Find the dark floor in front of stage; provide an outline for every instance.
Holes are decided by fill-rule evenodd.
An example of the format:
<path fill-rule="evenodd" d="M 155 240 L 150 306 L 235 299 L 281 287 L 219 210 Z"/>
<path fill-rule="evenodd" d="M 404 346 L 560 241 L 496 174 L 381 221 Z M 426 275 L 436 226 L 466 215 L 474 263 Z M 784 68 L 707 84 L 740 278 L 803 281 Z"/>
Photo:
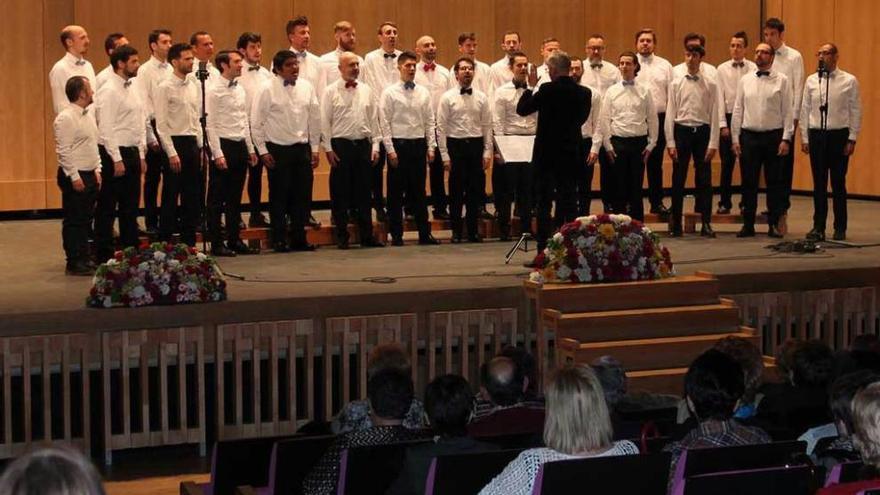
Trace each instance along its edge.
<path fill-rule="evenodd" d="M 345 252 L 326 246 L 313 253 L 276 254 L 269 251 L 257 256 L 220 259 L 224 271 L 244 276 L 246 281 L 229 280 L 230 300 L 244 300 L 304 296 L 417 291 L 425 289 L 445 289 L 518 285 L 528 272 L 521 264 L 535 253 L 517 253 L 510 265 L 504 265 L 504 255 L 512 244 L 489 241 L 479 244 L 449 244 L 447 231 L 434 234 L 445 242 L 440 246 L 417 246 L 409 233 L 407 239 L 413 242 L 404 247 L 363 250 L 355 247 Z M 60 220 L 0 221 L 0 314 L 78 309 L 82 307 L 90 285 L 90 279 L 64 276 Z M 739 225 L 717 225 L 718 239 L 704 239 L 692 234 L 679 239 L 664 238 L 681 275 L 703 269 L 718 274 L 763 272 L 785 272 L 816 269 L 873 266 L 880 264 L 880 248 L 850 249 L 828 249 L 824 254 L 768 256 L 771 252 L 765 246 L 779 242 L 764 235 L 767 227 L 759 226 L 759 236 L 749 239 L 734 238 Z M 848 241 L 857 244 L 880 243 L 880 232 L 875 223 L 880 202 L 850 201 Z M 812 201 L 805 197 L 795 197 L 789 221 L 789 240 L 802 238 L 811 226 Z M 318 211 L 318 219 L 329 221 L 329 211 Z M 688 199 L 684 211 L 690 211 L 692 202 Z M 658 231 L 665 231 L 665 225 L 655 225 Z"/>

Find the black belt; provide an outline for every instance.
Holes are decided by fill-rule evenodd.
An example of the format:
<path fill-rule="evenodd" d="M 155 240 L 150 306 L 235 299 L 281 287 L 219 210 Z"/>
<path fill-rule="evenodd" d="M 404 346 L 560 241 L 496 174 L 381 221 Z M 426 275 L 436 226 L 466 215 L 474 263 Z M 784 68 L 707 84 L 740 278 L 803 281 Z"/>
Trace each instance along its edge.
<path fill-rule="evenodd" d="M 698 126 L 692 126 L 676 123 L 675 122 L 674 127 L 677 128 L 687 130 L 693 133 L 697 133 L 699 131 L 710 127 L 708 124 L 702 124 Z"/>

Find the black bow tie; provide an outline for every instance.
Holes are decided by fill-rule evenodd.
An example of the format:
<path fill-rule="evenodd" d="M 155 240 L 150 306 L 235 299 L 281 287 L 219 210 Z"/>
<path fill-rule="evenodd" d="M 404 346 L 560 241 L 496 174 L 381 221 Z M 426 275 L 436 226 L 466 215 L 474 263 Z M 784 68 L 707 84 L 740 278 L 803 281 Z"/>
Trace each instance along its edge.
<path fill-rule="evenodd" d="M 296 82 L 294 81 L 289 81 L 285 80 L 284 82 L 283 80 L 284 87 L 291 86 L 295 86 Z"/>
<path fill-rule="evenodd" d="M 760 70 L 756 72 L 756 76 L 760 78 L 761 77 L 765 77 L 770 75 L 770 72 L 768 71 L 764 71 Z"/>
<path fill-rule="evenodd" d="M 394 53 L 386 53 L 382 56 L 386 59 L 394 59 L 398 56 Z"/>
<path fill-rule="evenodd" d="M 514 80 L 513 84 L 516 90 L 517 89 L 527 89 L 527 83 L 525 82 L 515 82 Z"/>
<path fill-rule="evenodd" d="M 82 115 L 86 115 L 88 112 L 88 108 L 84 108 L 82 111 Z"/>
<path fill-rule="evenodd" d="M 238 82 L 235 80 L 231 81 L 230 81 L 228 85 L 229 88 L 233 88 L 233 87 L 237 86 Z"/>
<path fill-rule="evenodd" d="M 590 66 L 593 69 L 600 69 L 603 67 L 603 63 L 599 62 L 601 63 L 591 63 Z"/>
<path fill-rule="evenodd" d="M 623 80 L 621 82 L 623 86 L 634 86 L 635 82 L 634 80 Z"/>
<path fill-rule="evenodd" d="M 689 80 L 692 81 L 698 81 L 699 79 L 699 75 L 694 74 L 696 75 L 687 74 L 685 77 Z"/>
<path fill-rule="evenodd" d="M 298 52 L 294 51 L 295 55 L 300 58 L 306 58 L 307 54 L 307 52 L 306 51 Z"/>
<path fill-rule="evenodd" d="M 473 93 L 473 89 L 471 88 L 461 88 L 460 90 L 460 94 L 463 95 L 472 95 Z"/>
<path fill-rule="evenodd" d="M 126 89 L 130 87 L 132 83 L 133 82 L 129 79 L 130 80 L 126 80 L 123 85 Z"/>
<path fill-rule="evenodd" d="M 745 63 L 741 61 L 739 62 L 733 62 L 732 65 L 735 68 L 740 68 L 744 67 Z"/>
<path fill-rule="evenodd" d="M 403 84 L 404 89 L 409 90 L 413 90 L 415 86 L 415 83 L 411 81 L 404 82 L 404 86 Z"/>
<path fill-rule="evenodd" d="M 85 65 L 86 61 L 84 59 L 80 59 L 76 61 L 75 60 L 75 65 L 80 66 L 81 66 Z"/>
<path fill-rule="evenodd" d="M 259 65 L 252 65 L 254 66 L 249 66 L 248 69 L 249 73 L 251 71 L 257 71 L 261 68 L 260 67 Z"/>

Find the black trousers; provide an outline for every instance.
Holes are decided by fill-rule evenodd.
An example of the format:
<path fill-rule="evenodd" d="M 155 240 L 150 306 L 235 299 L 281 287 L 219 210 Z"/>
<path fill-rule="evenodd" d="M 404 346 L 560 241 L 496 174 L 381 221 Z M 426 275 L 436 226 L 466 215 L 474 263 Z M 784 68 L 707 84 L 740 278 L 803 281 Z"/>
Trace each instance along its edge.
<path fill-rule="evenodd" d="M 720 137 L 719 144 L 719 152 L 721 164 L 720 184 L 720 197 L 718 205 L 728 209 L 732 208 L 732 178 L 737 158 L 732 148 L 732 140 L 729 135 L 726 137 Z M 726 118 L 728 129 L 731 129 L 732 114 L 728 113 Z"/>
<path fill-rule="evenodd" d="M 794 159 L 795 152 L 794 145 L 795 140 L 793 135 L 789 154 L 780 158 L 781 168 L 780 207 L 780 215 L 785 213 L 791 208 L 790 199 L 792 188 L 793 179 Z"/>
<path fill-rule="evenodd" d="M 380 143 L 380 150 L 377 164 L 372 167 L 372 181 L 371 185 L 372 195 L 372 207 L 377 210 L 383 209 L 385 205 L 383 189 L 385 181 L 383 175 L 385 166 L 387 159 L 387 154 L 384 145 Z"/>
<path fill-rule="evenodd" d="M 308 144 L 282 145 L 267 142 L 267 148 L 275 162 L 274 168 L 268 170 L 270 194 L 270 214 L 273 243 L 287 243 L 287 226 L 286 217 L 290 217 L 290 242 L 297 247 L 307 244 L 305 228 L 310 213 L 309 206 L 309 199 L 313 184 L 313 170 L 311 164 L 311 151 Z"/>
<path fill-rule="evenodd" d="M 744 224 L 750 227 L 754 226 L 757 207 L 757 197 L 762 167 L 766 185 L 766 201 L 769 214 L 768 223 L 776 226 L 782 211 L 782 193 L 783 189 L 782 160 L 778 155 L 778 149 L 783 133 L 782 129 L 757 132 L 743 129 L 740 138 L 741 151 L 742 193 Z"/>
<path fill-rule="evenodd" d="M 449 199 L 446 191 L 445 174 L 443 167 L 442 157 L 437 149 L 434 160 L 429 165 L 429 177 L 431 200 L 432 207 L 434 212 L 445 212 L 448 207 L 448 203 Z"/>
<path fill-rule="evenodd" d="M 545 248 L 547 239 L 553 234 L 558 226 L 574 220 L 576 216 L 576 198 L 575 173 L 572 166 L 560 167 L 556 163 L 556 167 L 550 167 L 536 168 L 534 175 L 536 192 L 537 218 L 537 245 L 539 253 Z M 554 199 L 556 203 L 555 217 L 550 217 Z"/>
<path fill-rule="evenodd" d="M 696 210 L 702 213 L 702 223 L 709 223 L 711 219 L 712 188 L 711 183 L 711 162 L 705 162 L 705 156 L 709 145 L 710 125 L 704 125 L 697 127 L 691 127 L 675 124 L 674 129 L 674 137 L 678 158 L 673 164 L 672 191 L 672 211 L 671 224 L 675 227 L 680 229 L 682 224 L 683 202 L 689 163 L 693 157 L 695 175 L 696 203 Z"/>
<path fill-rule="evenodd" d="M 466 208 L 465 224 L 467 228 L 468 236 L 472 238 L 478 236 L 478 219 L 481 209 L 481 202 L 484 198 L 485 173 L 482 166 L 484 144 L 482 136 L 472 138 L 447 138 L 447 145 L 451 163 L 451 168 L 449 176 L 450 210 L 451 225 L 453 236 L 459 238 L 463 235 L 462 208 Z"/>
<path fill-rule="evenodd" d="M 221 215 L 225 216 L 226 232 L 226 241 L 231 244 L 240 242 L 240 232 L 238 220 L 240 217 L 241 201 L 248 163 L 249 150 L 245 140 L 237 141 L 221 138 L 220 143 L 227 165 L 227 169 L 223 170 L 218 169 L 215 164 L 211 164 L 209 176 L 207 213 L 209 237 L 212 244 L 218 244 L 222 242 L 221 226 Z"/>
<path fill-rule="evenodd" d="M 592 185 L 594 173 L 594 165 L 588 165 L 587 161 L 592 145 L 592 138 L 582 138 L 581 147 L 580 159 L 575 169 L 575 179 L 577 203 L 577 216 L 584 216 L 589 215 L 592 197 Z"/>
<path fill-rule="evenodd" d="M 393 139 L 394 148 L 398 159 L 397 167 L 389 166 L 387 176 L 389 230 L 393 239 L 403 238 L 403 212 L 404 200 L 414 216 L 421 240 L 430 234 L 430 226 L 427 220 L 427 209 L 425 192 L 427 143 L 425 138 L 419 139 Z"/>
<path fill-rule="evenodd" d="M 612 205 L 615 213 L 624 214 L 628 211 L 630 216 L 640 221 L 644 221 L 644 209 L 642 195 L 642 188 L 645 171 L 645 165 L 642 159 L 642 154 L 648 143 L 648 136 L 628 137 L 611 136 L 611 142 L 616 158 L 612 166 L 615 172 L 616 182 L 616 199 Z M 665 138 L 663 146 L 665 147 Z"/>
<path fill-rule="evenodd" d="M 515 163 L 509 163 L 497 164 L 493 170 L 493 182 L 497 182 L 497 185 L 493 185 L 495 198 L 495 202 L 500 232 L 505 235 L 510 235 L 512 202 L 516 201 L 516 208 L 520 216 L 519 220 L 522 233 L 531 232 L 531 224 L 533 204 L 532 190 L 533 186 L 533 168 L 531 163 L 525 162 Z"/>
<path fill-rule="evenodd" d="M 95 206 L 99 190 L 95 171 L 80 171 L 79 175 L 85 187 L 83 191 L 74 191 L 70 178 L 65 175 L 63 170 L 59 166 L 57 174 L 57 183 L 62 193 L 62 209 L 63 213 L 62 230 L 63 247 L 68 265 L 88 261 L 89 257 L 88 234 L 95 212 Z"/>
<path fill-rule="evenodd" d="M 172 235 L 176 231 L 178 218 L 180 218 L 180 241 L 190 246 L 194 246 L 196 242 L 196 228 L 199 222 L 200 162 L 200 156 L 196 136 L 172 136 L 172 141 L 181 163 L 179 172 L 172 171 L 170 165 L 166 165 L 163 174 L 163 180 L 160 221 L 160 239 L 164 241 L 171 241 Z"/>
<path fill-rule="evenodd" d="M 607 154 L 606 148 L 602 146 L 598 154 L 598 160 L 600 168 L 600 193 L 603 205 L 603 209 L 606 213 L 612 211 L 614 199 L 618 193 L 616 190 L 617 181 L 614 166 Z"/>
<path fill-rule="evenodd" d="M 262 179 L 264 167 L 262 161 L 258 161 L 257 165 L 252 167 L 248 167 L 247 172 L 247 188 L 249 200 L 249 206 L 248 210 L 252 218 L 253 217 L 261 213 L 262 183 Z"/>
<path fill-rule="evenodd" d="M 114 178 L 114 168 L 112 159 L 103 146 L 98 146 L 102 164 L 102 186 L 98 194 L 95 218 L 95 241 L 99 260 L 105 260 L 111 256 L 115 249 L 112 233 L 114 219 L 118 216 L 120 241 L 123 247 L 131 247 L 139 245 L 137 217 L 141 186 L 140 155 L 137 147 L 120 147 L 119 149 L 125 169 L 124 176 Z"/>
<path fill-rule="evenodd" d="M 818 230 L 825 230 L 828 208 L 828 186 L 829 174 L 833 193 L 834 231 L 847 231 L 847 203 L 846 176 L 848 168 L 849 156 L 844 155 L 844 151 L 849 135 L 849 129 L 830 130 L 824 131 L 816 129 L 808 129 L 810 149 L 810 158 L 813 181 L 814 193 L 813 197 L 814 203 L 813 225 Z"/>
<path fill-rule="evenodd" d="M 331 206 L 335 223 L 337 242 L 347 241 L 349 237 L 347 226 L 349 221 L 349 210 L 355 210 L 357 214 L 357 221 L 361 240 L 373 238 L 372 223 L 372 212 L 370 207 L 372 167 L 371 160 L 371 145 L 369 139 L 352 140 L 337 138 L 332 138 L 331 147 L 339 158 L 338 166 L 331 167 L 330 177 Z"/>
<path fill-rule="evenodd" d="M 153 229 L 157 228 L 161 213 L 160 207 L 158 202 L 159 196 L 159 188 L 163 173 L 168 164 L 168 158 L 164 150 L 160 146 L 155 150 L 148 147 L 145 157 L 147 165 L 143 186 L 145 226 L 149 229 Z M 158 135 L 156 128 L 155 120 L 151 120 L 150 124 L 153 129 L 154 135 Z"/>
<path fill-rule="evenodd" d="M 662 204 L 663 194 L 663 173 L 662 168 L 666 146 L 666 138 L 664 129 L 665 115 L 665 111 L 658 114 L 658 136 L 656 146 L 652 149 L 647 162 L 648 194 L 651 207 L 656 208 Z"/>

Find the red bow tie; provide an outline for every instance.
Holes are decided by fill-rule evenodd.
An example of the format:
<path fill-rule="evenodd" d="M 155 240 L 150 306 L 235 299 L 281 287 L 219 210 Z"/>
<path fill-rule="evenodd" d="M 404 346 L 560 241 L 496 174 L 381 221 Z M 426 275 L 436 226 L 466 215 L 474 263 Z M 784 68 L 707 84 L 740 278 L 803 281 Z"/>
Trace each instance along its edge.
<path fill-rule="evenodd" d="M 356 80 L 350 80 L 352 81 L 347 81 L 345 85 L 346 88 L 356 88 L 358 83 L 357 82 Z"/>
<path fill-rule="evenodd" d="M 428 71 L 432 71 L 436 69 L 436 64 L 434 63 L 425 63 L 423 69 L 426 73 Z"/>

